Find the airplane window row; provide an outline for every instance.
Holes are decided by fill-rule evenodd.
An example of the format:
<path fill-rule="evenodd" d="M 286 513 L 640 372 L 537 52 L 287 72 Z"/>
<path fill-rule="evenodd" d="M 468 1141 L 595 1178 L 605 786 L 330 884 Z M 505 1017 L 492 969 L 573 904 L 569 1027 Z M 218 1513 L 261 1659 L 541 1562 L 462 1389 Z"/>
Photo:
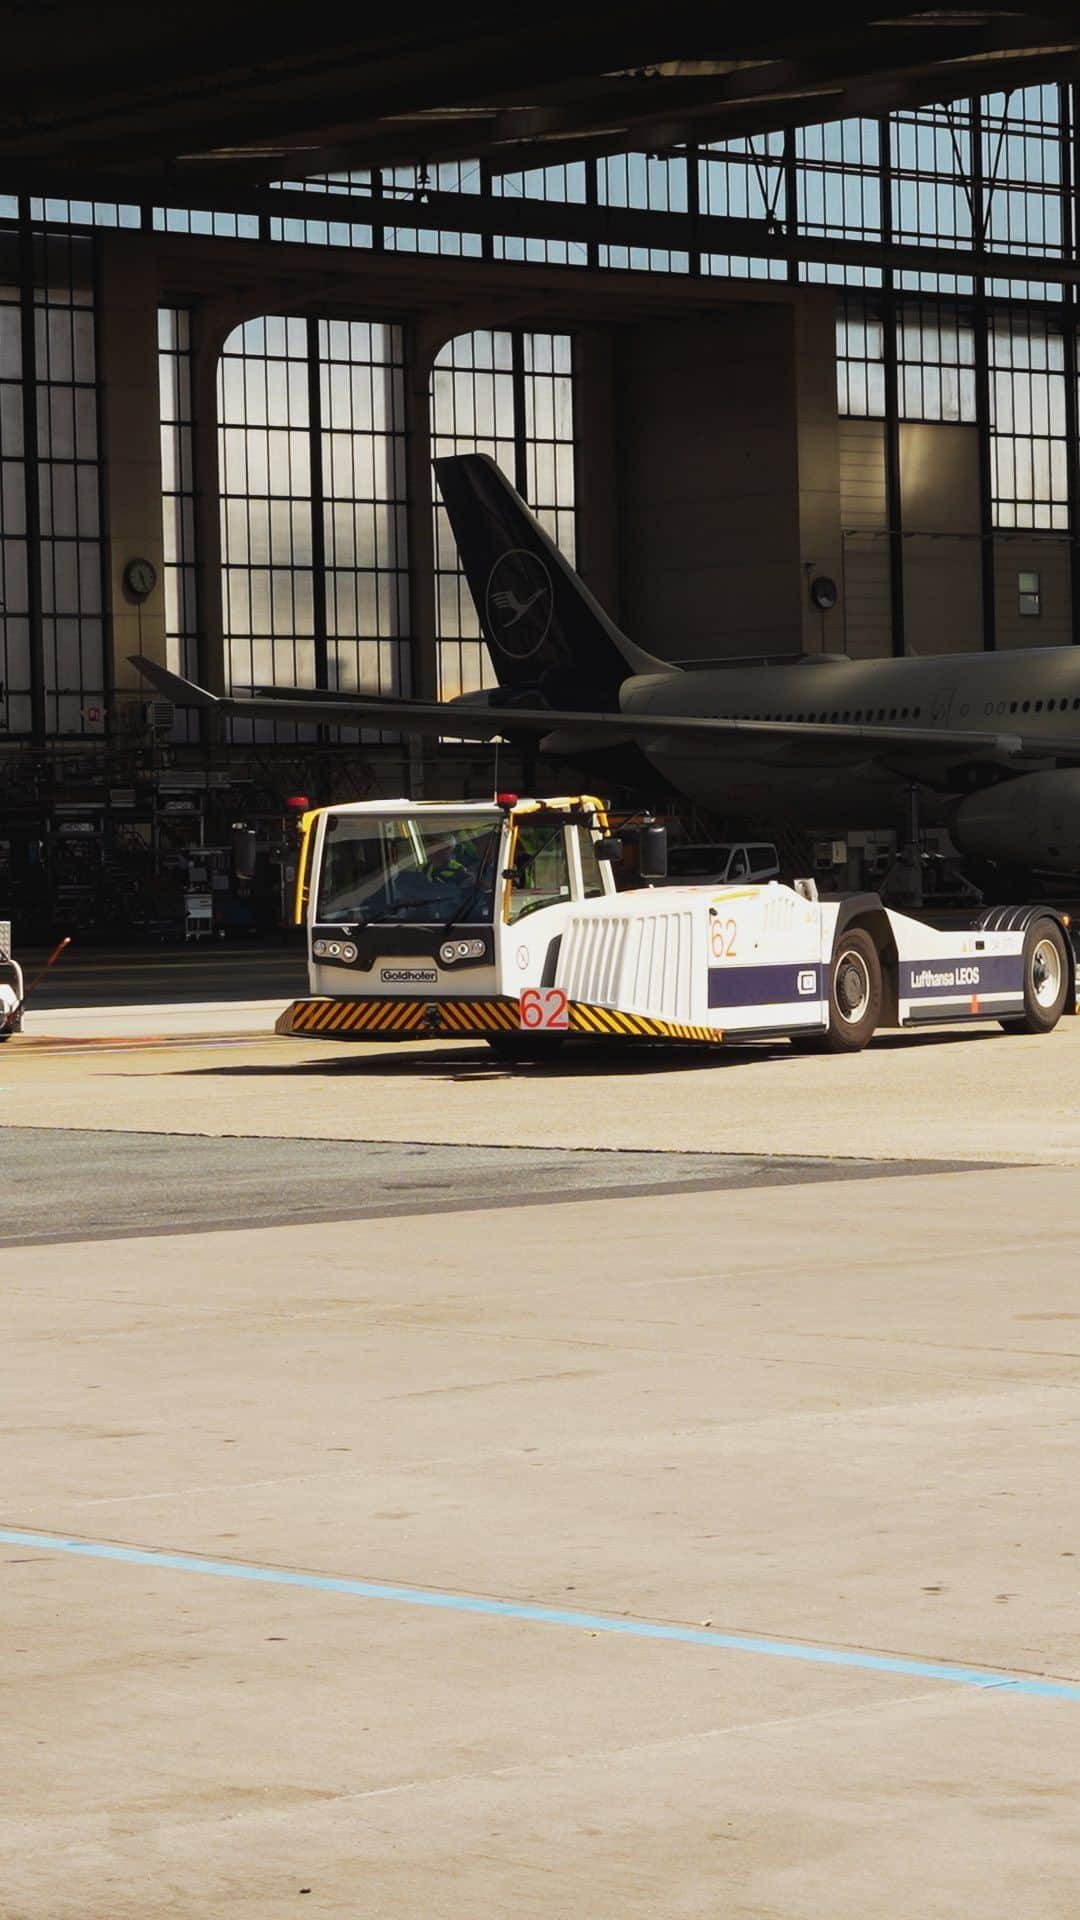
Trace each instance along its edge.
<path fill-rule="evenodd" d="M 914 707 L 840 710 L 803 713 L 785 713 L 755 714 L 740 716 L 749 719 L 780 723 L 831 724 L 864 723 L 873 724 L 921 719 L 921 706 Z M 1007 709 L 1010 714 L 1048 711 L 1080 711 L 1080 697 L 1061 697 L 1044 700 L 1011 700 Z M 988 716 L 1006 713 L 1006 702 L 986 703 L 984 713 Z"/>
<path fill-rule="evenodd" d="M 753 714 L 741 717 L 756 720 L 784 723 L 796 722 L 818 724 L 877 723 L 900 720 L 919 719 L 921 715 L 921 707 L 915 707 L 841 710 L 800 713 Z"/>
<path fill-rule="evenodd" d="M 1075 697 L 1071 700 L 1067 697 L 1056 698 L 1045 700 L 1024 700 L 1020 702 L 1014 700 L 1009 703 L 1009 712 L 1015 715 L 1018 711 L 1023 713 L 1049 711 L 1066 712 L 1071 706 L 1074 711 L 1080 711 L 1080 697 Z M 996 710 L 1000 714 L 1005 711 L 1004 703 L 998 703 Z M 984 711 L 991 713 L 995 711 L 993 705 L 989 704 Z"/>

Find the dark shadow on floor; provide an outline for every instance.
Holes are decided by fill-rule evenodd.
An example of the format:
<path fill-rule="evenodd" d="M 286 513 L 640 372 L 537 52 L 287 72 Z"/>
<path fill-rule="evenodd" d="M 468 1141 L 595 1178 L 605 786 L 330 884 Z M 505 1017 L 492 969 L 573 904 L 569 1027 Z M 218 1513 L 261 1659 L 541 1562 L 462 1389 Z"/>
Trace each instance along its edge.
<path fill-rule="evenodd" d="M 182 1077 L 329 1078 L 333 1077 L 431 1079 L 463 1082 L 497 1079 L 572 1079 L 721 1070 L 797 1061 L 818 1050 L 792 1046 L 787 1039 L 738 1042 L 724 1047 L 653 1045 L 615 1040 L 575 1043 L 548 1060 L 509 1062 L 500 1060 L 478 1046 L 435 1053 L 423 1050 L 423 1043 L 407 1043 L 364 1058 L 334 1048 L 341 1043 L 328 1042 L 327 1058 L 275 1064 L 240 1063 L 177 1071 Z M 1005 1038 L 995 1027 L 943 1031 L 889 1032 L 877 1035 L 870 1044 L 869 1052 L 963 1044 Z"/>
<path fill-rule="evenodd" d="M 648 1047 L 617 1043 L 567 1049 L 566 1053 L 546 1061 L 505 1062 L 475 1051 L 432 1054 L 403 1049 L 360 1059 L 336 1052 L 326 1058 L 278 1064 L 235 1064 L 178 1070 L 180 1077 L 331 1077 L 430 1079 L 464 1082 L 497 1079 L 544 1079 L 567 1080 L 598 1076 L 611 1077 L 706 1070 L 716 1072 L 752 1062 L 762 1065 L 794 1057 L 785 1042 L 736 1049 Z"/>

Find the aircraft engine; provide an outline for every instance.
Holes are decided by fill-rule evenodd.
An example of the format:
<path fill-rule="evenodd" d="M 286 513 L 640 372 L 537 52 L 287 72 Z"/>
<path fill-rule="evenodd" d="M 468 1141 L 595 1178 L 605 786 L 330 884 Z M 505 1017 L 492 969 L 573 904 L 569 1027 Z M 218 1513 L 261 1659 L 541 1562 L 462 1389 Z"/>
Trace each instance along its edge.
<path fill-rule="evenodd" d="M 1031 774 L 1007 780 L 969 796 L 960 803 L 949 827 L 952 837 L 960 852 L 1024 868 L 1073 873 L 1080 872 L 1080 769 L 1063 769 Z"/>

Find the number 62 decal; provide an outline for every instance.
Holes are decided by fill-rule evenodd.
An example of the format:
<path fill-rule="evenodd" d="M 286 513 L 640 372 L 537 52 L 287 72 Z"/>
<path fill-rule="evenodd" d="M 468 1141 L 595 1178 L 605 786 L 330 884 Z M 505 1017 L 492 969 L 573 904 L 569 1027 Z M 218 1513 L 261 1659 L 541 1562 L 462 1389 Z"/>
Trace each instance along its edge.
<path fill-rule="evenodd" d="M 717 960 L 736 957 L 737 922 L 732 918 L 724 919 L 718 916 L 710 918 L 710 941 L 712 957 Z"/>
<path fill-rule="evenodd" d="M 522 990 L 519 997 L 519 1022 L 521 1029 L 529 1031 L 550 1030 L 567 1030 L 569 1026 L 569 1010 L 568 997 L 565 990 L 556 987 L 544 988 L 531 987 Z"/>

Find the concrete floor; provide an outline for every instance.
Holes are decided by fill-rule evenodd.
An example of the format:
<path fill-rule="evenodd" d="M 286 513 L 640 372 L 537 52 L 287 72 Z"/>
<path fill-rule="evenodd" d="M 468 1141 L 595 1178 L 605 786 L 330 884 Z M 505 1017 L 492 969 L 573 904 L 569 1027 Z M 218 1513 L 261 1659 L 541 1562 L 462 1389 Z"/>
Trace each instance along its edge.
<path fill-rule="evenodd" d="M 909 1915 L 1055 1920 L 1076 1911 L 1075 1777 L 1080 1760 L 1080 1521 L 1075 1468 L 1080 1405 L 1078 1026 L 1044 1040 L 885 1041 L 852 1062 L 770 1050 L 712 1065 L 603 1050 L 550 1071 L 497 1069 L 475 1048 L 391 1055 L 270 1040 L 115 1050 L 8 1043 L 0 1071 L 0 1162 L 20 1184 L 49 1181 L 62 1242 L 40 1243 L 41 1199 L 9 1193 L 2 1304 L 7 1377 L 0 1571 L 9 1688 L 0 1727 L 4 1920 L 187 1920 L 189 1916 L 588 1916 L 590 1920 L 909 1920 Z M 269 1226 L 267 1186 L 235 1175 L 267 1153 L 301 1185 L 320 1135 L 366 1158 L 373 1186 L 393 1164 L 365 1142 L 435 1141 L 467 1199 L 545 1180 L 533 1203 L 431 1212 L 413 1167 L 387 1215 Z M 229 1231 L 165 1231 L 167 1207 L 126 1238 L 95 1238 L 89 1196 L 129 1180 L 147 1135 L 178 1134 L 173 1181 L 197 1182 L 217 1149 L 234 1225 Z M 632 1149 L 640 1196 L 612 1198 L 563 1146 Z M 805 1157 L 825 1151 L 883 1165 L 837 1179 Z M 460 1142 L 501 1135 L 502 1155 L 454 1157 Z M 947 1172 L 958 1159 L 1010 1164 Z"/>

